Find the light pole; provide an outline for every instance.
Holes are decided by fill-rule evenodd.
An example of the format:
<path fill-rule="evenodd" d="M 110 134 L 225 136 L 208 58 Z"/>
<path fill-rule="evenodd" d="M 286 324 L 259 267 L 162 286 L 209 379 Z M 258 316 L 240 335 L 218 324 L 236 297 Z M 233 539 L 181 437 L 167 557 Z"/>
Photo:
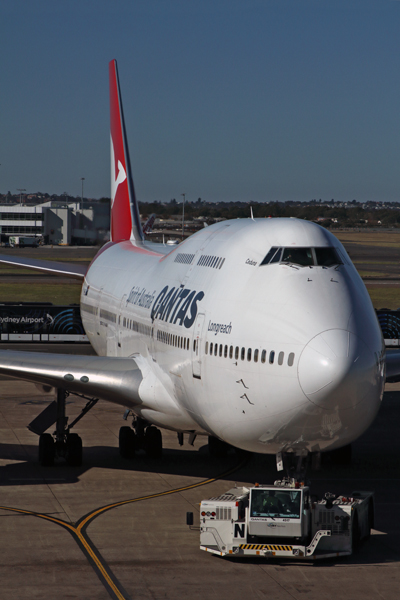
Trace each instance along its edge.
<path fill-rule="evenodd" d="M 180 194 L 183 196 L 183 205 L 182 222 L 182 241 L 184 238 L 184 217 L 185 199 L 185 193 Z"/>
<path fill-rule="evenodd" d="M 85 178 L 83 177 L 81 177 L 81 183 L 82 181 L 81 190 L 81 212 L 82 214 L 83 206 L 83 190 L 84 182 Z"/>
<path fill-rule="evenodd" d="M 26 191 L 26 189 L 18 189 L 16 190 L 20 192 L 20 206 L 22 206 L 22 192 Z"/>
<path fill-rule="evenodd" d="M 80 223 L 80 228 L 82 227 L 83 221 L 83 190 L 85 177 L 81 177 L 81 198 Z"/>

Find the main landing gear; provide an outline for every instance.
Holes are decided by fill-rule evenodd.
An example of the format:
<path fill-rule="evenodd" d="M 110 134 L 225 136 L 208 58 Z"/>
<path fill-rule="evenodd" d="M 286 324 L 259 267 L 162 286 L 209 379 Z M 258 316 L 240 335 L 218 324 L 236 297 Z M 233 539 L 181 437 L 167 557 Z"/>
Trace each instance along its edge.
<path fill-rule="evenodd" d="M 133 418 L 132 427 L 126 426 L 121 427 L 119 433 L 119 450 L 122 457 L 128 459 L 133 459 L 137 450 L 144 450 L 149 457 L 155 459 L 160 459 L 162 456 L 162 436 L 161 432 L 158 428 L 151 426 L 144 419 L 134 416 Z M 127 418 L 129 410 L 124 417 Z"/>
<path fill-rule="evenodd" d="M 39 435 L 39 461 L 42 466 L 49 466 L 53 465 L 56 458 L 64 458 L 69 466 L 81 466 L 82 462 L 82 441 L 79 435 L 70 431 L 76 423 L 97 403 L 98 399 L 90 399 L 84 397 L 88 402 L 76 419 L 68 426 L 68 417 L 66 417 L 66 399 L 69 393 L 61 388 L 57 390 L 57 400 L 50 403 L 42 413 L 27 426 L 30 430 Z M 44 432 L 55 423 L 56 428 L 53 434 Z"/>

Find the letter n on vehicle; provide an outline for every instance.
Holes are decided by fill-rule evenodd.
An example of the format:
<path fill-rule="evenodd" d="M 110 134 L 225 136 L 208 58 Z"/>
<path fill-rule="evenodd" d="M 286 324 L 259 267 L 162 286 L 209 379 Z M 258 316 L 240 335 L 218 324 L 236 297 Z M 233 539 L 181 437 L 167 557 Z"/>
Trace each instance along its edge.
<path fill-rule="evenodd" d="M 234 528 L 234 538 L 244 538 L 246 537 L 245 524 L 246 523 L 235 523 Z"/>

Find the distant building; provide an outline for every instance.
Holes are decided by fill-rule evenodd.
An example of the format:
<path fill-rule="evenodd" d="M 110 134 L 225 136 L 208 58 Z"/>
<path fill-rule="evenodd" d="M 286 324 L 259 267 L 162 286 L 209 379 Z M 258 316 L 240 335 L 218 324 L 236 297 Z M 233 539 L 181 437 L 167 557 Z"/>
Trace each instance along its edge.
<path fill-rule="evenodd" d="M 30 236 L 42 238 L 44 243 L 66 245 L 81 245 L 101 243 L 107 240 L 109 236 L 109 204 L 94 203 L 87 208 L 81 209 L 79 202 L 73 203 L 50 201 L 33 206 L 5 205 L 0 205 L 0 226 L 1 242 L 7 242 L 10 236 Z"/>

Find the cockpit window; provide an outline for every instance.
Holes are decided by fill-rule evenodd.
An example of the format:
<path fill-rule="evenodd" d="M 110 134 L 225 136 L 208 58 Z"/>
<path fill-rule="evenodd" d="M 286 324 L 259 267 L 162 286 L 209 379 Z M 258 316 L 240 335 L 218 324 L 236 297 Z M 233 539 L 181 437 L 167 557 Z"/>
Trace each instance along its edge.
<path fill-rule="evenodd" d="M 282 252 L 282 248 L 279 248 L 275 253 L 270 262 L 273 263 L 279 263 L 281 259 Z"/>
<path fill-rule="evenodd" d="M 278 255 L 278 260 L 279 261 L 274 260 L 273 262 L 279 262 L 281 252 L 278 254 L 278 250 L 282 250 L 280 248 L 276 247 L 272 247 L 266 256 L 261 263 L 261 265 L 269 264 L 275 256 L 275 255 Z"/>
<path fill-rule="evenodd" d="M 314 262 L 311 248 L 284 248 L 282 257 L 281 262 L 290 263 L 296 264 L 302 266 L 309 266 L 314 264 Z"/>
<path fill-rule="evenodd" d="M 283 263 L 301 266 L 314 266 L 331 267 L 331 266 L 343 264 L 343 262 L 339 254 L 334 247 L 321 247 L 317 248 L 295 247 L 282 248 L 272 247 L 259 266 L 276 263 Z"/>
<path fill-rule="evenodd" d="M 316 256 L 317 264 L 321 266 L 326 266 L 328 267 L 334 265 L 342 264 L 342 261 L 339 256 L 334 247 L 322 247 L 320 248 L 315 248 L 315 252 Z"/>

